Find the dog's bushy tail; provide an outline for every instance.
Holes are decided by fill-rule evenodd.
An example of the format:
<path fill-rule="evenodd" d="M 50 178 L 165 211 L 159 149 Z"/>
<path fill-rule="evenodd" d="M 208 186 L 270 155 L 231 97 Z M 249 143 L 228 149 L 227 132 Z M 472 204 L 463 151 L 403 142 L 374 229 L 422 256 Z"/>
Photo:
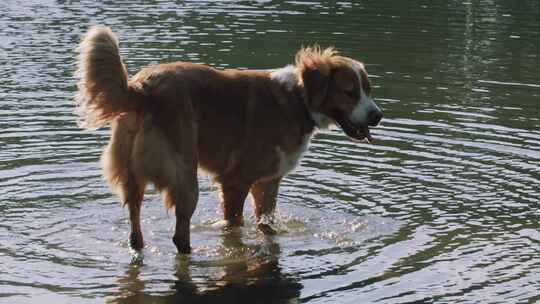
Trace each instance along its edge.
<path fill-rule="evenodd" d="M 76 75 L 79 79 L 78 90 L 75 100 L 77 107 L 76 111 L 80 118 L 79 126 L 90 129 L 98 128 L 110 122 L 119 115 L 126 112 L 136 110 L 141 106 L 143 97 L 128 85 L 128 74 L 119 54 L 118 39 L 109 27 L 97 26 L 91 28 L 84 36 L 78 48 L 79 55 Z"/>

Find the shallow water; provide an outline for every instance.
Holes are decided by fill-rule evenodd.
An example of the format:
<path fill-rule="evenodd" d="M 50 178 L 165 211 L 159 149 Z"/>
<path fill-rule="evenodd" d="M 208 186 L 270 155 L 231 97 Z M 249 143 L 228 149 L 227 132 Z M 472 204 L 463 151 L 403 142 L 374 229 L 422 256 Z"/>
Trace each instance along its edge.
<path fill-rule="evenodd" d="M 0 303 L 126 303 L 219 302 L 400 303 L 423 302 L 450 303 L 534 303 L 540 299 L 540 67 L 537 48 L 540 43 L 540 6 L 537 1 L 363 1 L 359 2 L 243 1 L 132 2 L 8 1 L 0 3 Z M 317 134 L 299 168 L 285 179 L 279 198 L 281 230 L 275 238 L 265 238 L 254 229 L 251 210 L 246 228 L 226 232 L 215 225 L 221 218 L 217 195 L 206 177 L 202 176 L 200 203 L 193 220 L 193 255 L 177 257 L 171 239 L 174 221 L 155 193 L 146 196 L 143 211 L 143 231 L 146 243 L 143 266 L 132 263 L 127 244 L 128 223 L 126 210 L 121 208 L 102 180 L 98 160 L 109 131 L 86 132 L 76 127 L 72 101 L 75 88 L 73 51 L 81 35 L 90 24 L 107 24 L 120 35 L 122 54 L 131 75 L 145 65 L 183 59 L 223 67 L 263 69 L 285 66 L 302 44 L 334 45 L 345 54 L 365 61 L 375 87 L 374 94 L 386 114 L 382 126 L 373 131 L 377 144 L 353 143 L 338 130 Z"/>

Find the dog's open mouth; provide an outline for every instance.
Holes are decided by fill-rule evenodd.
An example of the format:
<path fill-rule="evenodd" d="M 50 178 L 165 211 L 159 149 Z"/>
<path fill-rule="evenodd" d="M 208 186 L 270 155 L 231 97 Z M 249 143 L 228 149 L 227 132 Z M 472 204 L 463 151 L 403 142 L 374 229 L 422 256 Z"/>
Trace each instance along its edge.
<path fill-rule="evenodd" d="M 358 126 L 353 123 L 346 115 L 340 113 L 336 113 L 335 118 L 336 122 L 345 133 L 348 136 L 354 139 L 361 140 L 366 139 L 369 143 L 373 143 L 373 138 L 370 133 L 369 126 Z"/>

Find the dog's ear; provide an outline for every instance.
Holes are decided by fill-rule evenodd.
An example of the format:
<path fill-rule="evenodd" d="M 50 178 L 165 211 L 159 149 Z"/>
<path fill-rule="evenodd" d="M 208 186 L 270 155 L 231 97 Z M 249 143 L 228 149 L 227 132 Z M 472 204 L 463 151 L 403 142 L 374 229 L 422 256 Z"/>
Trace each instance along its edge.
<path fill-rule="evenodd" d="M 329 48 L 322 50 L 318 46 L 303 48 L 296 54 L 295 62 L 300 83 L 305 89 L 308 105 L 312 110 L 316 110 L 320 108 L 327 96 L 331 74 L 331 69 L 332 57 L 335 57 L 336 52 L 333 48 Z"/>
<path fill-rule="evenodd" d="M 329 83 L 329 74 L 323 73 L 325 72 L 315 66 L 313 67 L 309 67 L 304 69 L 300 77 L 302 83 L 303 83 L 306 93 L 307 100 L 309 107 L 313 109 L 317 109 L 321 107 L 327 95 Z"/>

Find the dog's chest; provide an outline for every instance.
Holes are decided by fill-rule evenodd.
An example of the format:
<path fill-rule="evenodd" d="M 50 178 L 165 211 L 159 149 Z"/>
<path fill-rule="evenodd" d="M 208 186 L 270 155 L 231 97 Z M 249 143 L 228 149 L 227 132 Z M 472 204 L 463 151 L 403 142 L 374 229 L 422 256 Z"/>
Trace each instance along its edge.
<path fill-rule="evenodd" d="M 309 144 L 311 136 L 311 134 L 306 134 L 302 139 L 300 146 L 292 151 L 287 152 L 279 146 L 275 148 L 275 151 L 278 161 L 277 171 L 276 176 L 283 176 L 287 174 L 293 170 L 298 164 L 302 156 L 308 149 Z"/>

